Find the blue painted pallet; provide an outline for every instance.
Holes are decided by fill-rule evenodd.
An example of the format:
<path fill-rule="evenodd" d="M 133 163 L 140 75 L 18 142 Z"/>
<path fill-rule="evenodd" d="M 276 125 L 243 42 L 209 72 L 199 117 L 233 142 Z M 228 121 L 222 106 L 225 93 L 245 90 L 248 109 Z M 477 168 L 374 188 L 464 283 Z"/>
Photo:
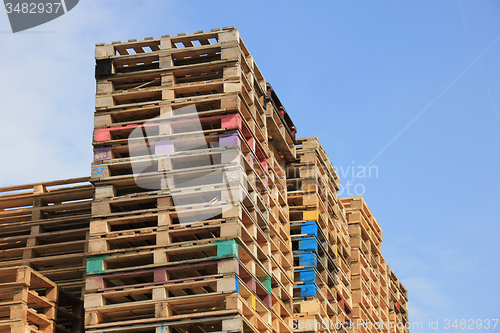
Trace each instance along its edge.
<path fill-rule="evenodd" d="M 294 252 L 294 257 L 298 257 L 299 261 L 299 266 L 312 267 L 316 267 L 318 263 L 317 255 L 315 253 L 311 252 L 304 252 L 298 253 L 300 252 Z"/>
<path fill-rule="evenodd" d="M 300 285 L 296 285 L 294 289 L 298 290 L 300 294 L 300 296 L 296 297 L 293 298 L 295 299 L 299 299 L 305 297 L 317 297 L 319 291 L 319 287 L 314 283 L 305 283 Z"/>
<path fill-rule="evenodd" d="M 298 238 L 298 240 L 293 240 L 297 242 L 299 252 L 300 251 L 313 251 L 317 253 L 319 249 L 320 245 L 319 239 L 316 236 L 310 235 L 306 236 L 303 236 Z"/>
<path fill-rule="evenodd" d="M 308 283 L 315 283 L 317 271 L 315 269 L 311 268 L 308 268 L 304 269 L 297 270 L 295 271 L 299 273 L 299 278 L 301 282 Z"/>
<path fill-rule="evenodd" d="M 320 231 L 320 229 L 318 223 L 315 221 L 306 221 L 301 224 L 301 234 L 305 234 L 318 236 Z"/>

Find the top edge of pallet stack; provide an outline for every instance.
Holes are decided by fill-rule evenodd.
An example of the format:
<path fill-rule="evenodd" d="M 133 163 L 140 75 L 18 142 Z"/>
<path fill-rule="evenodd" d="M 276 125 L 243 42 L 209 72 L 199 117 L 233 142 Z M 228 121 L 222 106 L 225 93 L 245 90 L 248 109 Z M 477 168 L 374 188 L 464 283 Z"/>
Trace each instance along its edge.
<path fill-rule="evenodd" d="M 160 38 L 170 38 L 190 36 L 198 35 L 203 34 L 211 34 L 218 33 L 226 31 L 230 31 L 232 30 L 237 31 L 237 29 L 233 26 L 227 26 L 229 27 L 211 29 L 210 31 L 198 30 L 191 34 L 185 33 L 178 33 L 177 36 L 172 37 L 171 35 L 163 35 L 159 38 L 149 37 L 144 38 L 142 41 L 158 41 L 162 39 Z M 136 42 L 141 42 L 141 40 L 135 39 L 130 39 L 126 42 L 118 41 L 113 41 L 112 44 L 122 44 Z M 110 45 L 105 42 L 100 42 L 102 43 L 96 43 L 96 46 Z"/>
<path fill-rule="evenodd" d="M 96 51 L 95 55 L 96 59 L 108 58 L 114 56 L 119 56 L 152 52 L 169 49 L 178 49 L 219 44 L 239 39 L 239 32 L 235 27 L 231 26 L 222 28 L 212 29 L 206 32 L 202 30 L 190 34 L 186 33 L 180 33 L 176 36 L 164 35 L 159 38 L 147 37 L 142 40 L 130 39 L 124 42 L 120 41 L 114 41 L 110 43 L 103 42 L 96 44 Z M 130 48 L 134 50 L 133 53 L 129 53 Z M 148 46 L 150 51 L 143 48 Z"/>
<path fill-rule="evenodd" d="M 407 291 L 407 290 L 401 282 L 393 270 L 388 264 L 386 268 L 387 274 L 387 275 L 391 281 L 395 283 L 401 290 L 405 295 L 406 297 Z"/>
<path fill-rule="evenodd" d="M 89 175 L 84 177 L 73 178 L 67 179 L 59 180 L 43 182 L 29 183 L 31 184 L 16 185 L 4 187 L 0 187 L 0 192 L 9 192 L 27 190 L 32 189 L 35 193 L 39 189 L 41 190 L 47 187 L 58 186 L 72 184 L 80 184 L 84 186 L 91 186 L 89 181 L 90 179 Z"/>
<path fill-rule="evenodd" d="M 21 265 L 17 266 L 0 268 L 0 276 L 2 276 L 2 281 L 0 284 L 4 286 L 7 284 L 16 284 L 29 286 L 35 288 L 55 288 L 56 284 L 51 280 L 41 273 L 30 267 L 26 265 Z"/>
<path fill-rule="evenodd" d="M 351 197 L 346 197 L 340 199 L 346 211 L 346 215 L 351 212 L 359 211 L 362 215 L 367 221 L 375 234 L 378 235 L 377 236 L 381 243 L 383 239 L 383 232 L 382 228 L 379 223 L 374 216 L 366 202 L 362 196 L 355 196 Z"/>
<path fill-rule="evenodd" d="M 312 151 L 316 151 L 322 159 L 321 163 L 323 163 L 327 170 L 333 174 L 331 176 L 335 181 L 337 192 L 339 189 L 339 177 L 336 169 L 330 159 L 324 148 L 321 144 L 318 137 L 314 136 L 315 137 L 311 137 L 297 138 L 295 139 L 297 143 L 296 146 L 296 151 L 298 160 L 300 160 L 299 156 L 305 152 Z"/>

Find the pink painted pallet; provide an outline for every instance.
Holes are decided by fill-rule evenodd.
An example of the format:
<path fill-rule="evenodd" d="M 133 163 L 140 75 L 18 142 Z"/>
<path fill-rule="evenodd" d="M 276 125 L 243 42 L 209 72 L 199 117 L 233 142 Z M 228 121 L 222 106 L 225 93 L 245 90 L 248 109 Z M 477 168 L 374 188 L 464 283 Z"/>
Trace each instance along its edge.
<path fill-rule="evenodd" d="M 262 146 L 248 127 L 242 120 L 241 115 L 237 114 L 230 114 L 226 115 L 219 115 L 199 118 L 196 114 L 192 117 L 188 118 L 172 120 L 162 120 L 140 124 L 135 124 L 94 130 L 94 144 L 96 147 L 94 153 L 94 161 L 109 159 L 113 157 L 111 147 L 101 147 L 104 142 L 108 146 L 115 141 L 120 141 L 132 145 L 141 138 L 129 138 L 129 135 L 139 127 L 147 135 L 143 140 L 147 137 L 149 143 L 155 144 L 155 154 L 174 153 L 176 147 L 185 146 L 187 140 L 191 135 L 191 140 L 203 141 L 207 144 L 205 137 L 206 133 L 211 133 L 215 130 L 229 131 L 237 129 L 257 158 L 261 159 L 264 168 L 268 174 L 267 155 Z M 232 135 L 228 137 L 222 134 L 219 141 L 220 146 L 226 146 L 230 143 L 236 143 Z M 203 132 L 188 132 L 193 129 L 202 129 Z M 165 140 L 165 136 L 174 138 Z M 162 127 L 162 134 L 160 134 L 160 127 Z"/>
<path fill-rule="evenodd" d="M 211 278 L 221 277 L 227 274 L 235 274 L 239 280 L 263 302 L 266 307 L 272 308 L 270 291 L 266 289 L 266 275 L 260 280 L 255 276 L 237 259 L 231 259 L 229 260 L 221 260 L 210 262 L 191 264 L 140 270 L 129 272 L 124 272 L 87 277 L 86 288 L 87 292 L 92 293 L 103 293 L 122 290 L 124 289 L 150 287 L 174 284 L 186 281 L 196 281 Z"/>

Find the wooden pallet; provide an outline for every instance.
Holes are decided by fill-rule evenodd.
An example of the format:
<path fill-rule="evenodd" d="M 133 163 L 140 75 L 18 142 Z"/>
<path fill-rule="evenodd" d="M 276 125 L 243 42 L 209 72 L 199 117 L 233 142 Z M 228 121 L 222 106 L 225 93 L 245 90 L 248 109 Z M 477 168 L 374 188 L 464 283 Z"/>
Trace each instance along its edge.
<path fill-rule="evenodd" d="M 208 48 L 219 47 L 223 44 L 231 42 L 236 42 L 239 37 L 235 29 L 215 30 L 191 35 L 185 34 L 175 37 L 168 35 L 161 38 L 149 38 L 141 41 L 133 40 L 126 42 L 114 42 L 111 44 L 101 43 L 96 45 L 96 59 L 111 59 L 118 61 L 125 59 L 131 59 L 135 58 L 140 59 L 154 54 L 158 55 L 161 52 L 163 54 L 170 52 L 182 51 L 186 52 L 200 50 L 205 50 Z"/>
<path fill-rule="evenodd" d="M 311 193 L 316 192 L 326 197 L 329 193 L 333 193 L 335 204 L 338 204 L 338 196 L 336 192 L 335 182 L 331 178 L 327 177 L 317 165 L 310 165 L 303 163 L 292 163 L 287 166 L 287 187 L 296 191 L 302 191 Z M 321 199 L 326 202 L 326 198 Z"/>
<path fill-rule="evenodd" d="M 113 200 L 104 200 L 93 204 L 93 219 L 112 219 L 117 216 L 125 215 L 129 213 L 136 216 L 140 212 L 148 215 L 160 211 L 166 212 L 161 216 L 170 219 L 168 223 L 175 224 L 190 225 L 194 223 L 208 221 L 221 218 L 242 217 L 243 211 L 248 211 L 244 214 L 258 225 L 265 229 L 269 227 L 269 212 L 255 191 L 248 193 L 242 190 L 238 193 L 239 186 L 233 185 L 229 188 L 232 192 L 228 192 L 228 184 L 222 184 L 203 191 L 193 192 L 185 192 L 173 197 L 169 195 L 162 194 L 134 197 L 118 197 Z"/>
<path fill-rule="evenodd" d="M 148 132 L 148 147 L 144 146 L 143 138 L 128 138 L 129 132 L 144 125 L 130 125 L 107 129 L 101 129 L 94 135 L 102 141 L 95 141 L 94 159 L 95 165 L 107 163 L 102 161 L 119 158 L 123 159 L 122 163 L 128 161 L 135 161 L 140 164 L 142 159 L 150 163 L 151 155 L 166 154 L 163 158 L 170 158 L 175 156 L 171 153 L 189 152 L 212 148 L 234 146 L 239 147 L 246 156 L 250 154 L 247 158 L 259 160 L 267 175 L 268 173 L 268 160 L 269 154 L 266 147 L 257 139 L 243 122 L 238 114 L 223 116 L 228 118 L 228 125 L 221 125 L 226 127 L 218 129 L 207 129 L 194 132 L 156 135 L 154 131 Z M 129 150 L 124 152 L 128 155 L 125 159 L 121 157 L 123 145 L 128 145 Z M 167 124 L 146 124 L 150 130 Z M 92 174 L 97 177 L 102 171 L 93 170 Z M 114 131 L 114 137 L 111 136 L 110 131 Z M 132 153 L 134 157 L 127 159 Z"/>
<path fill-rule="evenodd" d="M 316 254 L 319 260 L 316 262 L 320 263 L 326 267 L 328 271 L 337 272 L 339 269 L 338 253 L 336 244 L 331 244 L 325 236 L 320 230 L 314 221 L 309 221 L 305 223 L 302 223 L 301 234 L 292 234 L 292 246 L 294 253 L 298 258 L 300 267 L 304 265 L 300 264 L 303 256 L 306 262 L 307 254 L 313 253 Z M 318 232 L 316 233 L 309 231 L 314 228 Z M 307 229 L 303 227 L 313 227 Z"/>
<path fill-rule="evenodd" d="M 188 113 L 180 116 L 172 117 L 162 117 L 150 120 L 146 122 L 115 124 L 111 126 L 94 130 L 93 138 L 95 143 L 99 142 L 117 140 L 129 138 L 134 130 L 136 133 L 138 129 L 144 129 L 148 136 L 155 136 L 161 134 L 169 135 L 198 132 L 205 130 L 222 129 L 229 129 L 237 128 L 249 134 L 246 135 L 251 136 L 248 129 L 243 129 L 240 115 L 236 113 L 232 114 L 226 114 L 201 116 L 197 113 Z"/>
<path fill-rule="evenodd" d="M 316 295 L 314 296 L 304 296 L 304 292 L 297 288 L 294 291 L 294 313 L 298 314 L 302 314 L 313 313 L 317 311 L 325 316 L 330 317 L 337 316 L 338 314 L 337 300 L 335 295 L 331 295 L 332 293 L 326 290 L 328 288 L 316 286 L 311 286 L 311 288 L 315 289 Z M 323 310 L 318 311 L 320 307 Z"/>
<path fill-rule="evenodd" d="M 297 139 L 297 157 L 301 163 L 312 165 L 316 165 L 322 173 L 326 174 L 326 178 L 329 180 L 333 180 L 336 185 L 336 190 L 339 190 L 338 186 L 339 184 L 339 178 L 337 173 L 331 162 L 328 157 L 324 149 L 320 143 L 317 137 L 311 137 L 305 138 Z"/>
<path fill-rule="evenodd" d="M 232 276 L 238 277 L 254 294 L 259 295 L 265 298 L 270 294 L 271 290 L 270 278 L 264 271 L 245 266 L 242 262 L 234 258 L 208 261 L 192 264 L 188 264 L 173 266 L 160 266 L 155 268 L 121 272 L 101 275 L 92 275 L 87 278 L 87 291 L 92 292 L 104 292 L 122 290 L 131 288 L 152 287 L 156 288 L 161 287 L 166 284 L 175 284 L 187 280 L 192 281 L 207 278 L 218 278 Z"/>
<path fill-rule="evenodd" d="M 174 228 L 170 227 L 159 227 L 157 232 L 133 233 L 124 233 L 120 235 L 120 232 L 112 234 L 106 237 L 95 236 L 90 239 L 89 252 L 95 254 L 114 253 L 118 251 L 130 251 L 141 248 L 183 245 L 202 240 L 211 241 L 218 239 L 224 239 L 233 237 L 237 237 L 248 246 L 253 247 L 256 242 L 264 243 L 267 237 L 258 227 L 246 228 L 242 222 L 236 220 L 223 222 L 219 220 L 205 225 L 196 225 L 189 227 Z M 268 252 L 267 246 L 263 243 L 263 251 Z"/>
<path fill-rule="evenodd" d="M 293 222 L 302 222 L 313 221 L 317 222 L 322 229 L 326 231 L 334 229 L 334 224 L 332 220 L 328 215 L 328 213 L 317 210 L 313 207 L 310 208 L 305 206 L 296 206 L 290 205 L 289 208 L 290 220 Z"/>
<path fill-rule="evenodd" d="M 265 170 L 262 165 L 259 165 L 256 156 L 249 150 L 240 150 L 237 145 L 238 141 L 235 141 L 235 145 L 208 149 L 199 149 L 182 152 L 178 152 L 162 153 L 160 149 L 164 149 L 167 146 L 165 142 L 159 149 L 158 154 L 149 156 L 129 158 L 118 158 L 98 161 L 94 162 L 92 171 L 93 175 L 92 181 L 95 182 L 99 181 L 105 184 L 108 178 L 121 179 L 128 175 L 133 175 L 134 169 L 137 174 L 142 168 L 141 177 L 148 173 L 153 174 L 158 173 L 163 174 L 163 172 L 176 173 L 191 171 L 198 167 L 207 166 L 214 166 L 223 167 L 237 165 L 241 165 L 249 173 L 248 178 L 257 177 L 264 181 L 265 175 Z M 225 135 L 224 140 L 229 138 Z"/>
<path fill-rule="evenodd" d="M 135 223 L 134 220 L 138 223 L 145 223 L 144 227 L 171 226 L 183 227 L 179 218 L 179 214 L 186 218 L 190 212 L 193 216 L 193 221 L 188 224 L 196 225 L 197 222 L 205 222 L 194 219 L 198 214 L 198 209 L 191 209 L 184 211 L 174 210 L 173 203 L 169 197 L 157 199 L 157 207 L 149 209 L 148 208 L 125 211 L 119 211 L 99 215 L 94 213 L 93 221 L 102 220 L 109 220 L 109 224 L 101 225 L 106 228 L 102 232 L 121 230 L 125 230 L 128 228 L 120 227 L 119 219 L 123 219 L 123 223 Z M 214 217 L 206 221 L 233 218 L 243 221 L 253 236 L 255 232 L 250 226 L 254 225 L 266 230 L 269 228 L 274 228 L 274 226 L 269 224 L 265 216 L 260 209 L 249 209 L 242 205 L 234 207 L 230 202 L 228 207 L 236 208 L 232 211 L 228 210 L 219 203 L 210 203 L 205 207 L 201 207 L 200 210 L 213 209 L 218 209 L 220 213 L 212 215 Z M 130 230 L 138 228 L 138 226 L 130 226 Z M 223 211 L 227 211 L 224 216 L 216 217 L 223 213 Z M 95 234 L 99 232 L 97 229 L 91 232 Z M 112 226 L 117 224 L 117 228 Z M 273 229 L 273 233 L 278 232 Z"/>
<path fill-rule="evenodd" d="M 169 99 L 178 99 L 194 97 L 206 97 L 215 96 L 227 93 L 238 93 L 247 105 L 253 105 L 255 100 L 253 87 L 251 87 L 245 76 L 241 72 L 238 76 L 227 78 L 219 78 L 211 80 L 172 84 L 171 82 L 174 78 L 173 74 L 169 75 L 161 74 L 161 80 L 157 77 L 151 77 L 145 78 L 142 76 L 133 80 L 127 79 L 120 83 L 123 85 L 138 85 L 139 88 L 127 89 L 116 89 L 118 83 L 107 81 L 98 83 L 98 91 L 96 97 L 96 107 L 100 109 L 108 107 L 125 107 L 139 103 L 153 103 Z M 224 68 L 231 70 L 236 67 L 232 63 L 230 68 Z M 254 120 L 260 119 L 263 125 L 265 120 L 260 117 Z M 112 85 L 108 89 L 106 85 Z M 100 94 L 100 90 L 105 92 Z M 262 109 L 258 108 L 255 112 Z M 121 84 L 118 88 L 122 88 Z"/>
<path fill-rule="evenodd" d="M 31 330 L 35 329 L 39 332 L 48 333 L 52 333 L 54 328 L 54 322 L 56 318 L 56 310 L 55 303 L 57 299 L 57 289 L 56 284 L 51 281 L 27 266 L 16 267 L 0 269 L 0 330 L 4 331 L 10 328 L 10 332 L 20 332 L 23 330 Z"/>
<path fill-rule="evenodd" d="M 240 195 L 234 191 L 241 187 L 247 197 L 251 196 L 252 200 L 267 201 L 271 198 L 275 200 L 271 204 L 275 214 L 287 214 L 286 205 L 278 204 L 281 199 L 281 193 L 273 190 L 269 191 L 266 184 L 268 178 L 260 175 L 244 160 L 240 159 L 236 152 L 230 152 L 230 157 L 234 158 L 241 163 L 235 162 L 186 168 L 159 173 L 153 172 L 146 174 L 142 174 L 136 178 L 132 175 L 125 175 L 113 176 L 95 180 L 96 185 L 96 200 L 93 205 L 98 202 L 106 201 L 115 206 L 119 204 L 124 205 L 129 201 L 131 205 L 135 201 L 149 201 L 153 202 L 155 198 L 167 195 L 173 197 L 176 206 L 181 206 L 192 198 L 199 196 L 198 204 L 203 203 L 201 193 L 206 192 L 209 201 L 217 197 L 219 201 L 229 197 L 232 201 Z M 209 195 L 210 190 L 215 194 Z M 212 184 L 207 183 L 210 179 Z M 219 191 L 218 196 L 214 193 Z"/>
<path fill-rule="evenodd" d="M 293 313 L 293 280 L 287 274 L 283 274 L 283 272 L 279 272 L 279 268 L 272 270 L 271 277 L 271 283 L 272 293 L 273 299 L 279 300 L 280 306 L 285 308 L 287 312 Z M 273 305 L 277 302 L 273 301 Z"/>
<path fill-rule="evenodd" d="M 259 141 L 263 144 L 267 144 L 265 111 L 258 101 L 254 102 L 253 106 L 249 106 L 243 97 L 235 91 L 230 93 L 225 93 L 213 94 L 202 96 L 180 97 L 172 99 L 161 99 L 110 106 L 103 108 L 97 108 L 94 120 L 95 128 L 100 129 L 110 127 L 131 125 L 132 124 L 140 124 L 154 120 L 156 118 L 166 118 L 173 119 L 182 118 L 187 111 L 196 109 L 197 114 L 201 117 L 227 114 L 236 112 L 242 116 L 246 124 Z M 142 92 L 143 96 L 147 97 L 152 94 L 158 98 L 158 93 L 150 87 L 150 90 Z"/>
<path fill-rule="evenodd" d="M 272 297 L 273 310 L 272 313 L 272 325 L 276 332 L 288 332 L 292 331 L 292 327 L 290 323 L 293 318 L 293 304 L 291 299 L 283 298 L 277 294 L 273 290 Z"/>
<path fill-rule="evenodd" d="M 84 280 L 87 237 L 90 220 L 90 209 L 94 191 L 94 187 L 88 183 L 88 177 L 0 188 L 0 205 L 2 209 L 0 213 L 0 267 L 10 267 L 20 265 L 28 265 L 77 296 L 81 296 Z"/>
<path fill-rule="evenodd" d="M 11 326 L 13 332 L 20 327 L 26 328 L 35 324 L 38 326 L 37 332 L 46 330 L 49 332 L 83 332 L 83 301 L 69 293 L 60 286 L 45 277 L 45 276 L 26 266 L 19 266 L 0 269 L 0 289 L 2 301 L 0 312 L 4 315 L 0 321 L 0 327 L 6 327 Z M 10 316 L 8 319 L 9 313 L 8 308 L 10 308 Z"/>
<path fill-rule="evenodd" d="M 266 122 L 267 130 L 273 144 L 287 162 L 292 162 L 296 160 L 295 134 L 296 130 L 295 126 L 284 110 L 282 105 L 269 83 L 267 85 L 266 103 L 267 101 L 266 110 Z M 287 121 L 283 117 L 287 117 Z"/>
<path fill-rule="evenodd" d="M 349 215 L 349 224 L 360 224 L 367 233 L 371 234 L 372 240 L 377 246 L 383 239 L 382 234 L 382 230 L 379 224 L 371 212 L 366 203 L 362 197 L 342 198 L 342 202 L 346 209 Z"/>
<path fill-rule="evenodd" d="M 260 140 L 267 143 L 265 109 L 264 102 L 265 96 L 252 74 L 250 78 L 234 64 L 224 69 L 225 77 L 206 81 L 201 81 L 173 83 L 176 79 L 174 73 L 162 74 L 161 80 L 158 74 L 146 72 L 141 73 L 140 77 L 130 79 L 128 74 L 123 78 L 117 77 L 123 82 L 103 81 L 98 83 L 96 98 L 96 111 L 100 112 L 95 119 L 95 126 L 99 129 L 104 126 L 110 126 L 118 120 L 117 111 L 123 110 L 137 120 L 148 120 L 153 116 L 175 114 L 175 108 L 179 108 L 183 101 L 191 102 L 188 105 L 208 99 L 226 99 L 225 103 L 219 102 L 219 106 L 210 106 L 210 113 L 214 114 L 214 109 L 222 109 L 223 105 L 241 113 L 248 125 Z M 182 72 L 185 78 L 197 77 L 200 70 L 213 73 L 213 69 L 207 68 L 207 66 L 198 66 L 197 70 L 189 67 Z M 115 89 L 130 86 L 137 86 L 138 88 L 123 90 Z M 236 103 L 227 101 L 236 99 Z M 126 124 L 118 123 L 119 127 Z M 180 77 L 181 81 L 187 80 Z M 125 120 L 130 124 L 130 119 Z M 203 112 L 203 108 L 197 112 Z"/>
<path fill-rule="evenodd" d="M 290 326 L 294 328 L 294 332 L 321 332 L 336 333 L 339 331 L 335 328 L 335 324 L 340 321 L 338 320 L 334 310 L 327 305 L 323 304 L 316 298 L 309 300 L 303 300 L 296 303 L 296 312 L 293 317 L 293 320 Z"/>
<path fill-rule="evenodd" d="M 342 199 L 349 222 L 349 232 L 351 236 L 351 243 L 352 261 L 351 265 L 352 291 L 352 299 L 354 318 L 368 318 L 373 321 L 392 322 L 394 327 L 398 323 L 407 323 L 407 296 L 406 291 L 394 273 L 387 265 L 380 252 L 380 244 L 382 240 L 382 232 L 378 223 L 361 197 L 354 197 Z"/>
<path fill-rule="evenodd" d="M 239 238 L 230 238 L 226 239 L 204 240 L 193 242 L 178 243 L 167 246 L 147 246 L 137 247 L 131 250 L 113 250 L 102 252 L 102 255 L 96 256 L 92 256 L 87 259 L 87 275 L 98 274 L 103 274 L 149 268 L 159 266 L 173 266 L 187 264 L 192 264 L 201 262 L 226 258 L 238 258 L 254 275 L 259 276 L 264 273 L 269 276 L 271 269 L 269 258 L 265 251 L 268 249 L 263 248 L 256 242 L 250 239 L 245 241 Z"/>
<path fill-rule="evenodd" d="M 188 317 L 176 320 L 164 322 L 140 323 L 125 325 L 111 326 L 99 329 L 87 329 L 86 332 L 93 333 L 156 333 L 173 332 L 200 331 L 210 333 L 221 333 L 219 332 L 232 333 L 240 332 L 249 333 L 270 333 L 273 331 L 268 328 L 262 328 L 259 330 L 252 326 L 249 320 L 240 314 L 230 314 L 228 315 L 217 315 L 213 316 L 192 318 Z"/>
<path fill-rule="evenodd" d="M 272 317 L 272 312 L 265 307 L 263 303 L 250 292 L 246 290 L 241 290 L 237 293 L 221 292 L 214 292 L 203 295 L 186 296 L 174 298 L 160 298 L 155 300 L 130 303 L 98 306 L 86 309 L 86 329 L 94 329 L 140 323 L 148 323 L 162 321 L 175 321 L 187 318 L 194 319 L 210 316 L 216 316 L 241 313 L 257 330 L 264 330 L 271 329 Z"/>
<path fill-rule="evenodd" d="M 56 304 L 55 333 L 83 333 L 84 331 L 83 325 L 84 313 L 83 301 L 81 299 L 74 296 L 58 286 L 57 299 Z"/>
<path fill-rule="evenodd" d="M 294 302 L 297 306 L 303 302 L 312 302 L 319 297 L 323 297 L 330 307 L 335 309 L 335 316 L 348 320 L 352 319 L 352 305 L 350 289 L 350 261 L 351 249 L 346 217 L 343 212 L 344 208 L 337 195 L 338 185 L 338 177 L 317 138 L 297 139 L 297 160 L 286 165 L 289 210 L 291 225 L 291 231 L 294 254 L 294 267 L 295 275 Z M 314 316 L 301 312 L 302 320 L 316 320 Z"/>
<path fill-rule="evenodd" d="M 267 165 L 258 161 L 253 154 L 247 153 L 242 159 L 236 155 L 229 155 L 237 159 L 217 164 L 210 164 L 220 162 L 215 160 L 207 161 L 207 166 L 200 166 L 186 167 L 175 170 L 166 170 L 170 167 L 171 161 L 169 155 L 161 155 L 155 156 L 149 160 L 145 158 L 137 159 L 131 162 L 121 163 L 117 161 L 112 161 L 108 164 L 97 164 L 93 166 L 94 182 L 104 185 L 114 185 L 117 187 L 129 187 L 121 192 L 136 193 L 146 192 L 143 190 L 158 190 L 167 187 L 169 181 L 176 181 L 172 178 L 179 178 L 185 175 L 192 174 L 198 172 L 207 172 L 211 170 L 222 170 L 218 173 L 231 171 L 234 167 L 239 166 L 245 174 L 247 181 L 252 183 L 260 189 L 265 190 L 269 189 L 269 178 L 266 173 Z M 199 159 L 203 160 L 213 155 L 215 159 L 218 157 L 217 154 L 200 154 Z M 134 163 L 136 168 L 134 175 L 134 170 L 130 164 Z M 168 186 L 173 189 L 177 186 Z M 135 189 L 130 187 L 134 185 L 136 185 Z M 198 177 L 196 174 L 192 176 Z"/>
<path fill-rule="evenodd" d="M 167 298 L 171 300 L 179 299 L 188 296 L 194 297 L 194 295 L 204 296 L 213 293 L 223 293 L 246 292 L 250 293 L 266 307 L 271 309 L 271 297 L 269 292 L 259 283 L 255 289 L 255 279 L 245 281 L 234 275 L 222 275 L 192 277 L 179 280 L 169 280 L 157 285 L 139 286 L 136 285 L 125 289 L 106 290 L 98 293 L 88 293 L 85 297 L 85 304 L 87 309 L 92 308 L 97 306 L 102 307 L 111 304 L 124 304 L 137 303 L 150 300 Z M 249 286 L 254 287 L 252 292 Z"/>
<path fill-rule="evenodd" d="M 102 63 L 101 67 L 108 66 L 107 70 L 96 69 L 96 76 L 103 77 L 111 77 L 117 73 L 125 73 L 150 71 L 156 68 L 167 69 L 181 66 L 201 64 L 211 64 L 220 60 L 236 60 L 243 64 L 247 71 L 253 73 L 262 89 L 265 89 L 265 82 L 258 68 L 240 37 L 237 30 L 233 28 L 222 29 L 214 29 L 210 32 L 205 32 L 179 36 L 164 36 L 159 39 L 150 38 L 142 41 L 130 40 L 124 43 L 118 41 L 111 44 L 102 43 L 96 45 L 96 52 L 95 56 L 98 63 Z"/>

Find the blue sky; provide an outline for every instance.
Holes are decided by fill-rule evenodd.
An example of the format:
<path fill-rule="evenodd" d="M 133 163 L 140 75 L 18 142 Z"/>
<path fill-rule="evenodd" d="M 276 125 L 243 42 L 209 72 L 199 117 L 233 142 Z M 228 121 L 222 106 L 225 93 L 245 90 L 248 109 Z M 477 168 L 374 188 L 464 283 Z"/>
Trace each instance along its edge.
<path fill-rule="evenodd" d="M 497 208 L 499 204 L 500 78 L 500 1 L 316 1 L 302 2 L 280 1 L 166 1 L 86 0 L 58 19 L 23 33 L 11 34 L 6 12 L 0 12 L 0 97 L 2 130 L 0 134 L 0 186 L 90 175 L 94 96 L 94 47 L 96 43 L 150 37 L 230 26 L 236 26 L 267 81 L 271 82 L 298 128 L 298 136 L 318 136 L 341 177 L 345 196 L 353 167 L 358 171 L 372 161 L 372 176 L 354 179 L 349 191 L 362 193 L 384 231 L 383 252 L 387 261 L 410 291 L 410 321 L 417 322 L 439 321 L 439 331 L 444 331 L 444 319 L 499 319 L 500 229 Z"/>

